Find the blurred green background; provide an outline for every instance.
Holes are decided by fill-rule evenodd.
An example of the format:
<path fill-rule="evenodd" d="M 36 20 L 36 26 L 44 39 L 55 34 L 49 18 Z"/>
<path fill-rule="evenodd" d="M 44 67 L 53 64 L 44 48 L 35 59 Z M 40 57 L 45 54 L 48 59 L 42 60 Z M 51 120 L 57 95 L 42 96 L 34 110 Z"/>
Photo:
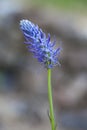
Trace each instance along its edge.
<path fill-rule="evenodd" d="M 71 11 L 74 7 L 75 10 L 79 10 L 80 9 L 84 11 L 85 10 L 87 10 L 87 0 L 38 0 L 36 1 L 32 1 L 33 4 L 38 5 L 39 5 L 39 6 L 43 4 L 45 6 L 51 6 L 55 8 L 65 9 L 66 10 Z M 74 11 L 74 10 L 73 9 L 73 11 Z"/>

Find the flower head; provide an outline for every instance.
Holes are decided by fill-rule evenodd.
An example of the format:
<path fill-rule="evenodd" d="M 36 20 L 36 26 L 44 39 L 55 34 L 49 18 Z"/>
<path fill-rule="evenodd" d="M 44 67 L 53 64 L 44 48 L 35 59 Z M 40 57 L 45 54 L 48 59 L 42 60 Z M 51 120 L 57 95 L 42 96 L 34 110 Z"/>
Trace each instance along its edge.
<path fill-rule="evenodd" d="M 46 35 L 38 26 L 27 20 L 21 20 L 20 23 L 20 28 L 22 31 L 25 38 L 26 39 L 25 44 L 27 44 L 28 49 L 33 53 L 34 57 L 38 59 L 39 62 L 43 63 L 46 68 L 52 68 L 58 64 L 59 64 L 58 57 L 60 53 L 61 49 L 60 47 L 56 49 L 54 49 L 55 41 L 53 42 L 52 43 L 50 39 L 50 35 L 49 33 L 47 38 Z"/>

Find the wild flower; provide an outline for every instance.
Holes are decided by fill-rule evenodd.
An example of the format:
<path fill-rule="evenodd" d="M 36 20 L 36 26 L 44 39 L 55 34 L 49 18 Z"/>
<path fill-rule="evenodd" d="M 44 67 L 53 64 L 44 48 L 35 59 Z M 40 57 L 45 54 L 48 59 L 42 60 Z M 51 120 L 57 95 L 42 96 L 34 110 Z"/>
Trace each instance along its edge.
<path fill-rule="evenodd" d="M 47 37 L 46 34 L 42 31 L 43 30 L 39 28 L 38 25 L 36 25 L 30 21 L 29 21 L 25 19 L 23 20 L 21 20 L 20 23 L 20 28 L 23 33 L 24 36 L 26 41 L 23 43 L 27 44 L 27 48 L 33 53 L 34 57 L 38 59 L 38 61 L 42 63 L 47 69 L 51 69 L 52 68 L 58 64 L 59 64 L 59 56 L 61 49 L 61 47 L 58 47 L 56 50 L 54 47 L 56 42 L 54 40 L 53 43 L 50 39 L 50 35 L 49 33 Z"/>

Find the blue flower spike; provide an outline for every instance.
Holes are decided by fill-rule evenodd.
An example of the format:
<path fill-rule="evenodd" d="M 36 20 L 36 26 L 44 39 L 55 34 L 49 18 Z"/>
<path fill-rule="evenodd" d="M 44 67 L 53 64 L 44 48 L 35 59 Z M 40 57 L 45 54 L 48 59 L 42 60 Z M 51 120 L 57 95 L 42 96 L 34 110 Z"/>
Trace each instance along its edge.
<path fill-rule="evenodd" d="M 23 20 L 21 20 L 20 23 L 20 28 L 23 33 L 24 37 L 26 41 L 23 43 L 27 44 L 27 48 L 33 53 L 34 57 L 38 59 L 38 61 L 44 65 L 47 69 L 50 69 L 59 64 L 60 65 L 59 61 L 58 59 L 61 51 L 61 47 L 60 47 L 56 49 L 54 49 L 55 44 L 55 40 L 54 42 L 51 42 L 50 38 L 50 34 L 49 33 L 47 37 L 46 34 L 42 31 L 43 30 L 39 28 L 38 25 L 36 25 L 30 21 L 25 19 Z"/>

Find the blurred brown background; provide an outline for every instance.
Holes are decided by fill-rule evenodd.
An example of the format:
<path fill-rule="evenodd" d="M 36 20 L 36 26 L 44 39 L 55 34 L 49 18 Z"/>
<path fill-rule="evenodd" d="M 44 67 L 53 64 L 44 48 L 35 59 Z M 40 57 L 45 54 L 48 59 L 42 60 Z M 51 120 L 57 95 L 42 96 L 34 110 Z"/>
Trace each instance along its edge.
<path fill-rule="evenodd" d="M 61 40 L 62 41 L 61 45 L 63 49 L 61 53 L 60 59 L 61 67 L 57 66 L 52 71 L 52 76 L 53 96 L 55 112 L 56 121 L 58 130 L 87 130 L 87 0 L 27 0 L 0 0 L 0 130 L 51 130 L 47 112 L 49 109 L 48 105 L 47 88 L 47 72 L 45 68 L 38 63 L 36 59 L 33 58 L 32 54 L 28 51 L 26 47 L 23 43 L 24 39 L 19 27 L 19 23 L 21 19 L 28 19 L 41 27 L 46 34 L 51 32 L 52 39 L 55 35 L 58 46 Z"/>

